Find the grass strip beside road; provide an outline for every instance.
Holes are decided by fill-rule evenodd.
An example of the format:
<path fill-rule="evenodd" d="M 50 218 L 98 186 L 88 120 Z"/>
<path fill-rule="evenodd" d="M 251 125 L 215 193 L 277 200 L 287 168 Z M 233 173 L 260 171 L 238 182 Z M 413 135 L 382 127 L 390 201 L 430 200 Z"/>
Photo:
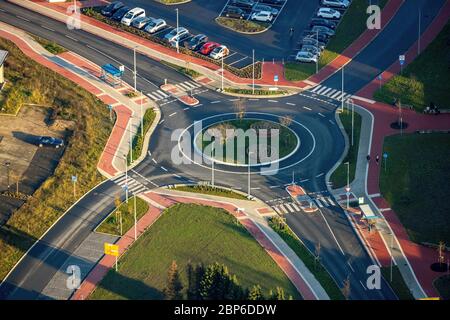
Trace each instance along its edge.
<path fill-rule="evenodd" d="M 66 141 L 66 148 L 54 172 L 49 172 L 49 176 L 20 209 L 14 212 L 5 225 L 0 227 L 0 279 L 4 278 L 9 271 L 29 248 L 35 240 L 43 234 L 77 199 L 103 180 L 102 176 L 97 170 L 97 164 L 112 128 L 108 110 L 104 104 L 94 96 L 64 77 L 31 60 L 21 52 L 19 48 L 9 41 L 0 38 L 0 48 L 9 51 L 5 72 L 5 76 L 8 81 L 14 81 L 15 89 L 20 92 L 24 102 L 50 106 L 53 110 L 51 120 L 64 120 L 76 122 L 75 130 L 68 133 Z M 77 175 L 77 196 L 73 197 L 73 186 L 71 180 L 72 175 Z"/>
<path fill-rule="evenodd" d="M 410 291 L 403 278 L 400 272 L 398 267 L 394 265 L 392 268 L 392 283 L 391 280 L 391 267 L 382 267 L 381 270 L 382 274 L 385 279 L 389 284 L 397 296 L 401 300 L 414 300 L 414 297 Z"/>
<path fill-rule="evenodd" d="M 282 238 L 304 263 L 306 267 L 310 270 L 325 290 L 332 300 L 344 300 L 344 297 L 339 287 L 324 267 L 313 255 L 298 238 L 280 217 L 269 218 L 269 224 L 276 233 Z"/>
<path fill-rule="evenodd" d="M 194 70 L 190 69 L 186 67 L 181 67 L 179 66 L 163 60 L 160 61 L 160 62 L 174 69 L 179 72 L 188 76 L 194 79 L 201 76 L 202 75 L 198 72 Z"/>
<path fill-rule="evenodd" d="M 261 32 L 267 29 L 270 25 L 269 23 L 259 22 L 248 20 L 242 19 L 238 19 L 223 17 L 217 17 L 216 20 L 218 24 L 234 30 L 239 32 L 252 33 L 256 33 Z"/>
<path fill-rule="evenodd" d="M 332 61 L 356 40 L 367 28 L 366 21 L 368 17 L 366 12 L 368 5 L 367 0 L 353 0 L 350 5 L 338 26 L 335 34 L 330 40 L 325 49 L 322 53 L 319 59 L 319 70 L 321 69 Z M 315 73 L 316 67 L 314 63 L 308 63 L 288 62 L 285 66 L 285 76 L 287 80 L 294 81 L 298 81 L 306 79 Z M 379 0 L 378 4 L 382 10 L 388 0 Z M 376 4 L 375 0 L 372 4 Z"/>
<path fill-rule="evenodd" d="M 189 262 L 194 265 L 201 263 L 206 265 L 217 262 L 227 266 L 231 274 L 235 274 L 244 288 L 248 288 L 259 283 L 266 296 L 269 290 L 278 286 L 283 288 L 287 296 L 291 295 L 296 299 L 301 298 L 295 287 L 283 272 L 259 244 L 239 222 L 236 218 L 229 214 L 225 210 L 211 207 L 191 204 L 177 204 L 165 210 L 159 218 L 146 231 L 119 260 L 119 272 L 111 269 L 90 297 L 90 299 L 163 299 L 163 290 L 166 285 L 168 268 L 174 259 L 176 261 L 182 282 L 187 283 L 186 267 Z"/>
<path fill-rule="evenodd" d="M 53 54 L 57 55 L 68 51 L 67 49 L 63 47 L 52 41 L 33 35 L 31 36 L 43 47 L 48 51 Z"/>
<path fill-rule="evenodd" d="M 248 89 L 230 88 L 224 88 L 224 91 L 229 93 L 247 95 L 263 96 L 282 95 L 288 94 L 288 91 L 284 90 L 272 90 L 260 89 L 256 89 L 255 88 L 254 93 L 252 89 Z"/>
<path fill-rule="evenodd" d="M 411 240 L 420 243 L 427 243 L 438 244 L 441 240 L 446 244 L 450 243 L 450 221 L 449 217 L 450 207 L 450 201 L 447 201 L 450 191 L 450 134 L 443 133 L 421 134 L 416 133 L 390 136 L 385 138 L 383 149 L 388 155 L 386 167 L 384 161 L 379 163 L 383 166 L 380 173 L 380 189 L 381 193 L 399 217 Z"/>
<path fill-rule="evenodd" d="M 214 187 L 209 185 L 190 185 L 192 186 L 186 185 L 188 186 L 175 186 L 172 190 L 197 193 L 203 194 L 207 194 L 215 196 L 224 197 L 242 200 L 248 200 L 246 196 L 242 194 L 226 189 L 218 187 Z"/>
<path fill-rule="evenodd" d="M 340 164 L 332 174 L 330 178 L 332 185 L 333 189 L 341 188 L 347 185 L 347 171 L 348 169 L 345 163 L 349 162 L 349 179 L 350 183 L 354 180 L 357 161 L 358 152 L 359 148 L 359 143 L 361 128 L 361 117 L 358 113 L 354 112 L 354 139 L 353 146 L 351 145 L 352 125 L 352 112 L 345 108 L 344 107 L 344 112 L 340 112 L 339 116 L 346 133 L 348 137 L 349 145 L 348 151 L 345 157 Z"/>
<path fill-rule="evenodd" d="M 132 161 L 130 161 L 130 150 L 127 158 L 128 164 L 132 163 L 140 157 L 142 153 L 144 141 L 145 137 L 153 122 L 156 116 L 156 114 L 152 107 L 145 111 L 143 121 L 143 127 L 140 125 L 133 139 L 132 144 Z M 142 127 L 143 129 L 141 134 Z"/>
<path fill-rule="evenodd" d="M 399 98 L 403 105 L 413 106 L 415 110 L 422 111 L 432 102 L 437 106 L 444 109 L 450 109 L 450 92 L 449 88 L 450 78 L 450 74 L 449 70 L 450 64 L 450 50 L 449 46 L 450 30 L 450 21 L 439 34 L 425 50 L 410 64 L 404 69 L 401 75 L 396 75 L 375 92 L 374 96 L 375 100 L 391 104 L 395 98 Z"/>
<path fill-rule="evenodd" d="M 128 203 L 124 202 L 117 208 L 106 218 L 102 222 L 95 230 L 97 232 L 105 233 L 118 236 L 122 236 L 124 234 L 134 226 L 134 198 L 136 198 L 136 215 L 137 221 L 149 210 L 149 206 L 147 202 L 138 197 L 133 197 L 128 199 Z M 122 220 L 122 235 L 120 231 L 121 231 L 120 220 Z"/>

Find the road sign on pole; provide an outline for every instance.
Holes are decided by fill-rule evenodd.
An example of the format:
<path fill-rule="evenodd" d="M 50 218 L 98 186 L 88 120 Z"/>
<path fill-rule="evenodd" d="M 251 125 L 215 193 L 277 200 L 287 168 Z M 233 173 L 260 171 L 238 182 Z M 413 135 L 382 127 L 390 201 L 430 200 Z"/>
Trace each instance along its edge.
<path fill-rule="evenodd" d="M 71 179 L 73 184 L 73 195 L 75 199 L 76 197 L 76 187 L 77 177 L 76 175 L 72 175 Z"/>
<path fill-rule="evenodd" d="M 402 73 L 402 69 L 405 62 L 405 55 L 399 55 L 399 60 L 401 68 L 401 75 Z"/>
<path fill-rule="evenodd" d="M 119 247 L 120 246 L 105 242 L 104 245 L 104 253 L 107 255 L 115 256 L 116 260 L 115 262 L 115 266 L 116 272 L 118 269 L 118 261 L 119 251 Z"/>
<path fill-rule="evenodd" d="M 389 153 L 385 152 L 383 153 L 383 157 L 385 165 L 385 172 L 387 169 L 387 162 L 388 154 Z"/>

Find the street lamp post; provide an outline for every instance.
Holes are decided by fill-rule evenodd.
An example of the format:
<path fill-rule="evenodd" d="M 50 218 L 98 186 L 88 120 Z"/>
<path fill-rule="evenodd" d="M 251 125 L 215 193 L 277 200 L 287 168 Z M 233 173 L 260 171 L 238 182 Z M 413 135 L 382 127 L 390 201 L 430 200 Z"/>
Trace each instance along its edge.
<path fill-rule="evenodd" d="M 212 160 L 211 158 L 212 164 L 212 174 L 211 183 L 214 188 L 215 184 L 215 171 L 214 173 L 215 167 L 215 163 L 214 159 L 215 155 L 215 140 L 213 140 L 212 145 L 212 150 L 211 155 L 212 153 Z"/>
<path fill-rule="evenodd" d="M 341 101 L 341 110 L 343 113 L 344 109 L 344 67 L 342 67 L 342 72 L 341 87 L 342 91 L 341 89 L 342 96 Z"/>
<path fill-rule="evenodd" d="M 316 35 L 316 44 L 317 52 L 319 52 L 319 42 L 318 37 L 319 33 L 317 30 Z M 317 56 L 316 61 L 316 75 L 318 72 L 318 63 L 319 59 Z"/>
<path fill-rule="evenodd" d="M 251 178 L 250 171 L 251 171 L 250 169 L 251 165 L 250 167 L 251 161 L 251 154 L 254 152 L 249 152 L 248 155 L 248 197 L 252 196 L 251 195 Z"/>
<path fill-rule="evenodd" d="M 126 190 L 125 188 L 126 198 L 126 203 L 128 203 L 128 168 L 127 159 L 127 155 L 124 154 L 125 166 L 125 184 Z"/>
<path fill-rule="evenodd" d="M 346 189 L 347 201 L 347 210 L 349 207 L 349 197 L 350 193 L 349 178 L 349 162 L 344 163 L 347 165 L 347 185 Z"/>
<path fill-rule="evenodd" d="M 142 91 L 141 91 L 140 108 L 140 114 L 141 118 L 140 116 L 141 128 L 141 136 L 142 138 L 144 134 L 143 129 L 144 131 L 143 124 L 143 116 L 144 118 L 143 109 L 143 97 L 144 97 L 142 93 Z"/>
<path fill-rule="evenodd" d="M 138 197 L 134 196 L 134 238 L 136 242 L 137 238 L 137 207 L 136 200 L 137 202 L 136 198 Z"/>
<path fill-rule="evenodd" d="M 132 118 L 130 118 L 129 123 L 129 142 L 130 158 L 130 164 L 132 164 L 133 160 L 133 151 L 132 147 L 133 149 L 132 142 L 132 125 L 131 127 L 132 122 Z"/>
<path fill-rule="evenodd" d="M 254 94 L 255 88 L 255 51 L 253 48 L 252 52 L 253 64 L 253 71 L 252 88 L 252 94 Z"/>
<path fill-rule="evenodd" d="M 351 146 L 355 145 L 354 144 L 354 101 L 351 99 L 347 99 L 347 105 L 349 113 L 350 111 L 350 105 L 352 106 L 351 111 L 352 112 L 351 117 L 351 127 L 352 125 L 351 134 Z"/>
<path fill-rule="evenodd" d="M 136 57 L 136 47 L 134 47 L 133 50 L 133 54 L 134 68 L 133 72 L 134 76 L 134 92 L 138 91 L 137 90 L 137 74 Z"/>
<path fill-rule="evenodd" d="M 9 192 L 10 186 L 10 164 L 12 164 L 8 161 L 7 160 L 4 164 L 6 168 L 7 172 L 7 188 Z"/>
<path fill-rule="evenodd" d="M 175 9 L 176 13 L 176 19 L 177 31 L 179 27 L 179 12 L 178 8 Z M 179 53 L 179 37 L 177 37 L 177 41 L 176 45 L 177 49 L 177 53 Z"/>
<path fill-rule="evenodd" d="M 224 58 L 222 54 L 221 65 L 221 90 L 223 93 L 224 89 Z"/>

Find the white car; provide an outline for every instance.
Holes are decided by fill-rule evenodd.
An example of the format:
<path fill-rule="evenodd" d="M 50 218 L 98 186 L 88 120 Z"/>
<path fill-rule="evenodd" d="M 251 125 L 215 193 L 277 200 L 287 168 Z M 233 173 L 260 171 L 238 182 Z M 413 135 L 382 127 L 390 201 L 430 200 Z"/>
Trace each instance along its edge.
<path fill-rule="evenodd" d="M 322 7 L 322 8 L 319 9 L 317 13 L 317 17 L 319 17 L 329 19 L 339 19 L 341 16 L 340 12 L 334 9 Z"/>
<path fill-rule="evenodd" d="M 348 8 L 350 4 L 350 1 L 348 0 L 322 0 L 322 5 L 326 6 L 344 8 Z"/>
<path fill-rule="evenodd" d="M 146 32 L 150 33 L 154 33 L 166 27 L 167 25 L 166 21 L 162 19 L 159 19 L 151 18 L 150 22 L 148 23 L 144 29 Z"/>
<path fill-rule="evenodd" d="M 134 20 L 140 17 L 145 17 L 145 10 L 141 8 L 136 7 L 127 12 L 121 20 L 121 23 L 125 25 L 130 26 L 133 21 Z"/>
<path fill-rule="evenodd" d="M 221 58 L 226 56 L 229 54 L 229 50 L 226 46 L 222 45 L 221 45 L 217 47 L 213 49 L 214 50 L 210 53 L 210 57 L 216 60 L 221 59 Z"/>
<path fill-rule="evenodd" d="M 261 12 L 256 12 L 251 15 L 251 20 L 254 20 L 264 22 L 271 22 L 273 18 L 273 16 L 271 12 L 265 11 L 259 11 Z"/>
<path fill-rule="evenodd" d="M 307 51 L 299 51 L 296 56 L 295 59 L 296 61 L 303 62 L 311 63 L 312 62 L 317 63 L 318 59 L 317 55 Z"/>
<path fill-rule="evenodd" d="M 175 41 L 181 37 L 182 36 L 189 33 L 189 32 L 186 28 L 182 27 L 179 27 L 172 30 L 167 34 L 164 37 L 167 41 L 172 42 L 170 41 Z"/>

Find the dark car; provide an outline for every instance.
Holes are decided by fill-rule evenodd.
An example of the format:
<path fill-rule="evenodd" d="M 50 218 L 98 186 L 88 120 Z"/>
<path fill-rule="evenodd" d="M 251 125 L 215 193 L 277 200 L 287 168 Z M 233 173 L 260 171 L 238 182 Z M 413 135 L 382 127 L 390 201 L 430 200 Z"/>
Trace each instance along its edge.
<path fill-rule="evenodd" d="M 111 18 L 116 21 L 121 21 L 121 20 L 130 9 L 128 6 L 124 6 L 119 9 L 113 14 Z"/>
<path fill-rule="evenodd" d="M 326 45 L 324 42 L 318 41 L 312 36 L 310 37 L 306 37 L 301 40 L 300 44 L 305 45 L 309 45 L 318 46 L 322 51 L 325 47 Z"/>
<path fill-rule="evenodd" d="M 312 27 L 316 25 L 320 26 L 324 26 L 330 28 L 330 29 L 334 29 L 336 28 L 336 24 L 335 22 L 328 19 L 318 18 L 312 18 L 310 22 L 310 27 Z"/>
<path fill-rule="evenodd" d="M 259 3 L 263 3 L 275 5 L 283 5 L 285 1 L 286 0 L 260 0 Z"/>
<path fill-rule="evenodd" d="M 102 15 L 109 17 L 113 15 L 117 10 L 125 6 L 124 5 L 122 2 L 118 1 L 115 1 L 111 3 L 101 10 Z"/>
<path fill-rule="evenodd" d="M 235 6 L 250 8 L 251 8 L 255 5 L 255 1 L 253 0 L 231 0 L 229 4 Z"/>
<path fill-rule="evenodd" d="M 329 37 L 324 34 L 319 32 L 320 33 L 309 31 L 305 31 L 305 38 L 310 38 L 318 40 L 320 42 L 327 43 L 329 39 Z"/>
<path fill-rule="evenodd" d="M 47 146 L 51 146 L 57 148 L 62 147 L 64 146 L 64 142 L 62 139 L 58 138 L 51 137 L 47 136 L 41 136 L 40 138 L 39 136 L 37 143 L 39 147 Z"/>
<path fill-rule="evenodd" d="M 245 11 L 240 8 L 231 6 L 230 6 L 224 11 L 223 15 L 227 17 L 238 19 L 244 19 L 246 14 Z"/>
<path fill-rule="evenodd" d="M 190 40 L 186 42 L 186 47 L 191 50 L 195 50 L 199 49 L 202 45 L 208 41 L 208 37 L 206 35 L 202 34 L 198 34 L 190 39 Z"/>

